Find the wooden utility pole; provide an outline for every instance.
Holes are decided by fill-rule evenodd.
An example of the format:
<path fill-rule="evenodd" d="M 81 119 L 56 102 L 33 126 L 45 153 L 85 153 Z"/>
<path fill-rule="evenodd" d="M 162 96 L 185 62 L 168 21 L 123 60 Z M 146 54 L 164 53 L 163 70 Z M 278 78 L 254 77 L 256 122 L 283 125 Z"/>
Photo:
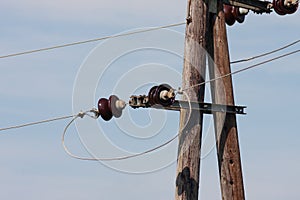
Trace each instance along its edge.
<path fill-rule="evenodd" d="M 229 25 L 233 25 L 235 21 L 242 23 L 248 11 L 240 10 L 240 8 L 249 9 L 259 14 L 266 13 L 270 13 L 272 8 L 278 15 L 283 15 L 295 13 L 298 8 L 298 0 L 274 0 L 272 3 L 267 1 L 253 0 L 188 0 L 187 19 L 185 42 L 184 64 L 182 86 L 186 92 L 183 100 L 186 100 L 203 103 L 205 87 L 199 83 L 204 82 L 206 61 L 206 49 L 212 59 L 208 59 L 210 79 L 215 81 L 211 81 L 211 88 L 212 102 L 211 106 L 222 105 L 227 108 L 232 107 L 239 109 L 235 106 L 232 82 L 227 38 L 225 20 Z M 203 111 L 198 111 L 194 108 L 189 115 L 190 110 L 184 109 L 180 109 L 180 131 L 178 153 L 178 160 L 176 184 L 176 200 L 198 200 L 198 198 L 201 146 Z M 213 111 L 215 130 L 219 169 L 220 181 L 223 200 L 244 200 L 245 198 L 237 128 L 236 116 L 237 112 L 226 112 L 222 111 Z M 223 4 L 231 5 L 225 9 L 226 15 L 224 15 L 223 8 Z"/>
<path fill-rule="evenodd" d="M 257 13 L 270 13 L 272 7 L 278 15 L 282 15 L 291 14 L 296 12 L 298 8 L 298 0 L 276 0 L 272 3 L 267 1 L 253 0 L 188 0 L 187 19 L 187 23 L 185 36 L 184 63 L 182 79 L 182 86 L 186 93 L 183 100 L 189 100 L 201 104 L 204 100 L 204 93 L 205 85 L 198 83 L 203 83 L 205 78 L 206 50 L 213 59 L 208 59 L 210 79 L 215 81 L 211 82 L 212 106 L 217 104 L 227 107 L 225 108 L 233 107 L 238 110 L 234 103 L 234 99 L 229 56 L 225 20 L 225 16 L 223 10 L 223 3 L 232 6 L 226 9 L 226 21 L 229 25 L 233 25 L 235 21 L 244 22 L 246 11 L 239 8 L 249 9 Z M 203 111 L 195 110 L 181 109 L 180 111 L 179 148 L 178 146 L 176 189 L 175 200 L 198 200 L 200 164 Z M 242 171 L 238 137 L 236 117 L 236 112 L 221 111 L 211 111 L 214 115 L 214 120 L 220 179 L 223 200 L 241 200 L 245 199 Z"/>
<path fill-rule="evenodd" d="M 181 134 L 179 138 L 177 175 L 176 182 L 176 191 L 175 198 L 178 200 L 198 200 L 199 177 L 200 167 L 200 155 L 202 131 L 202 125 L 203 113 L 199 113 L 199 111 L 193 111 L 189 114 L 190 110 L 182 109 L 180 112 L 180 126 L 179 130 Z M 206 25 L 207 7 L 203 0 L 188 0 L 186 34 L 185 38 L 184 59 L 184 64 L 182 80 L 182 88 L 188 88 L 204 81 L 205 80 L 206 66 L 206 54 L 204 50 L 206 45 L 205 35 L 207 26 Z M 187 90 L 183 98 L 188 96 L 190 101 L 203 102 L 204 100 L 204 96 L 205 86 L 201 85 Z"/>
<path fill-rule="evenodd" d="M 217 147 L 217 149 L 219 170 L 222 195 L 222 200 L 241 200 L 245 199 L 244 192 L 241 163 L 237 129 L 236 116 L 235 114 L 223 113 L 215 113 L 214 118 Z M 218 0 L 217 5 L 217 13 L 210 13 L 208 20 L 208 41 L 213 41 L 208 43 L 207 44 L 207 48 L 214 62 L 209 62 L 209 69 L 210 79 L 223 76 L 231 72 L 230 65 L 226 28 L 223 9 L 223 1 Z M 235 105 L 231 75 L 211 83 L 212 102 L 227 105 Z"/>
<path fill-rule="evenodd" d="M 216 65 L 209 61 L 210 67 L 210 79 L 230 73 L 230 66 L 224 14 L 223 11 L 223 2 L 219 0 L 211 0 L 209 6 L 202 0 L 188 0 L 187 19 L 185 42 L 183 77 L 182 88 L 188 88 L 204 81 L 206 73 L 206 49 L 210 52 Z M 180 115 L 180 131 L 177 166 L 176 191 L 175 200 L 198 200 L 199 181 L 202 128 L 203 113 L 198 111 L 194 111 L 189 115 L 189 110 L 182 109 Z M 222 199 L 227 200 L 231 199 L 244 200 L 244 194 L 241 165 L 240 156 L 237 133 L 236 118 L 235 114 L 227 114 L 224 121 L 220 113 L 214 114 L 218 157 L 220 178 L 222 193 Z M 233 91 L 231 78 L 230 76 L 215 82 L 211 87 L 213 103 L 229 105 L 234 105 Z M 205 85 L 202 85 L 188 90 L 186 95 L 193 101 L 204 102 Z M 225 92 L 220 90 L 225 88 Z"/>

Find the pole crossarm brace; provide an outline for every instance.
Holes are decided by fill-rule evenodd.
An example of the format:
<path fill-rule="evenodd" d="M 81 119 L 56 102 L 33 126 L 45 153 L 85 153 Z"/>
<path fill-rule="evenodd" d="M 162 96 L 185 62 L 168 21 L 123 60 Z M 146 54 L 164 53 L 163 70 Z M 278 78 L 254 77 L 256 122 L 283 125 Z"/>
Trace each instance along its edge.
<path fill-rule="evenodd" d="M 272 3 L 267 1 L 253 0 L 223 0 L 223 3 L 229 5 L 230 5 L 247 9 L 251 10 L 256 13 L 260 14 L 265 13 L 270 13 L 272 12 L 271 8 L 273 8 L 273 4 Z"/>
<path fill-rule="evenodd" d="M 216 112 L 228 113 L 233 114 L 240 114 L 245 115 L 244 108 L 245 110 L 246 106 L 234 106 L 228 105 L 216 104 L 201 102 L 190 102 L 178 100 L 176 100 L 173 105 L 172 105 L 168 107 L 163 107 L 163 109 L 171 110 L 175 110 L 186 109 L 199 110 L 203 112 L 205 114 L 212 114 Z"/>

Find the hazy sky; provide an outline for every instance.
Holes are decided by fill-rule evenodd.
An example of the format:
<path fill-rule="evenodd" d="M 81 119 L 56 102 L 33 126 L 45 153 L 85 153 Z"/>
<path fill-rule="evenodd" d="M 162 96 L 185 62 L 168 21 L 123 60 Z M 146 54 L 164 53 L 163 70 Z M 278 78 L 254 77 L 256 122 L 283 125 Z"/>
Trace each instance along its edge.
<path fill-rule="evenodd" d="M 86 44 L 27 55 L 0 59 L 0 75 L 1 115 L 0 128 L 8 126 L 60 116 L 68 115 L 78 108 L 78 102 L 85 98 L 94 106 L 100 96 L 108 97 L 113 91 L 126 100 L 130 95 L 126 90 L 144 93 L 155 83 L 161 83 L 162 75 L 155 68 L 172 72 L 165 80 L 175 87 L 180 86 L 181 76 L 184 26 L 180 26 L 168 31 L 145 33 L 118 40 Z M 148 157 L 137 158 L 127 162 L 104 163 L 75 160 L 67 156 L 61 145 L 61 134 L 68 120 L 41 125 L 0 132 L 0 199 L 60 200 L 103 199 L 115 200 L 124 199 L 173 199 L 175 190 L 176 156 L 177 140 L 171 146 Z M 300 82 L 299 53 L 232 77 L 233 79 L 236 104 L 247 106 L 247 116 L 238 116 L 238 126 L 245 187 L 247 199 L 279 200 L 284 199 L 300 199 L 298 186 L 300 162 L 300 139 L 298 127 L 300 110 L 297 106 L 300 100 L 299 87 Z M 126 1 L 76 0 L 47 1 L 25 0 L 6 0 L 1 2 L 1 12 L 0 55 L 7 54 L 110 35 L 138 28 L 152 27 L 185 21 L 186 1 L 144 1 L 130 0 Z M 300 12 L 289 16 L 279 16 L 275 13 L 259 15 L 250 12 L 244 23 L 227 27 L 231 60 L 253 56 L 277 48 L 294 41 L 300 39 Z M 97 124 L 105 134 L 106 139 L 125 152 L 139 152 L 160 144 L 175 135 L 178 128 L 178 113 L 160 112 L 134 111 L 127 107 L 130 117 L 126 115 L 124 119 L 131 119 L 138 128 L 133 133 L 122 124 L 122 119 L 106 123 L 99 119 Z M 215 150 L 208 145 L 201 163 L 200 199 L 221 199 L 219 185 Z M 76 154 L 88 156 L 82 143 L 96 155 L 113 156 L 115 152 L 109 150 L 102 141 L 98 141 L 99 131 L 81 131 L 79 123 L 78 132 L 72 127 L 67 138 L 67 144 Z M 98 80 L 97 73 L 92 73 L 84 79 L 78 79 L 84 71 L 86 65 L 90 62 L 104 69 L 104 64 L 107 58 L 110 65 Z M 300 43 L 275 55 L 252 62 L 233 65 L 232 71 L 280 54 L 300 49 Z M 96 82 L 91 90 L 95 98 L 77 95 L 77 84 L 85 86 L 88 91 L 94 77 Z M 204 137 L 211 132 L 211 117 L 206 116 Z M 144 81 L 143 85 L 134 85 L 134 81 Z M 149 173 L 140 173 L 152 169 L 160 169 Z M 141 174 L 123 173 L 131 170 Z M 159 50 L 165 46 L 168 51 Z M 117 51 L 124 48 L 124 53 Z M 141 132 L 145 135 L 135 135 Z"/>

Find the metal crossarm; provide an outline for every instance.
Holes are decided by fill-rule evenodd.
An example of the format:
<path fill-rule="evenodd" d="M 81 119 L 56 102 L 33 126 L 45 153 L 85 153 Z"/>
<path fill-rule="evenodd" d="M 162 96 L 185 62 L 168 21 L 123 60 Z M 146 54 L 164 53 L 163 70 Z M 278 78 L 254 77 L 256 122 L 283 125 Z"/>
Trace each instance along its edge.
<path fill-rule="evenodd" d="M 223 3 L 229 5 L 245 8 L 253 11 L 256 13 L 271 13 L 272 3 L 267 1 L 253 0 L 223 0 Z"/>
<path fill-rule="evenodd" d="M 176 100 L 173 105 L 172 105 L 168 107 L 163 107 L 164 109 L 171 110 L 190 109 L 195 110 L 199 110 L 206 114 L 211 114 L 217 112 L 229 113 L 234 114 L 246 114 L 243 110 L 247 107 L 245 106 L 236 106 L 226 105 L 216 104 L 196 102 L 190 102 L 178 100 Z"/>
<path fill-rule="evenodd" d="M 140 95 L 138 96 L 131 96 L 131 100 L 129 102 L 129 106 L 130 106 L 135 109 L 138 108 L 151 108 L 168 110 L 172 110 L 179 111 L 182 109 L 186 109 L 197 110 L 201 111 L 206 114 L 211 114 L 217 112 L 229 113 L 234 114 L 246 114 L 243 110 L 247 107 L 243 106 L 237 106 L 227 105 L 215 104 L 200 102 L 191 102 L 180 100 L 175 100 L 173 104 L 168 106 L 163 106 L 159 104 L 150 105 L 148 96 L 144 95 Z"/>

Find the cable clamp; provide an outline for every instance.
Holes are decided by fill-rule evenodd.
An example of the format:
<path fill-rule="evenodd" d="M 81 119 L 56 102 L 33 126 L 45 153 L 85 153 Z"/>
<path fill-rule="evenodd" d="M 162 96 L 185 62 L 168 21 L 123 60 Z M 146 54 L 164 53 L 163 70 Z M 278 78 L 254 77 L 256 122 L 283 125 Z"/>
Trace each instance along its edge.
<path fill-rule="evenodd" d="M 95 108 L 91 109 L 89 112 L 94 114 L 94 116 L 90 115 L 89 116 L 95 119 L 97 119 L 100 115 L 99 111 Z"/>
<path fill-rule="evenodd" d="M 180 87 L 178 87 L 177 92 L 178 93 L 176 94 L 183 95 L 183 89 Z"/>
<path fill-rule="evenodd" d="M 77 114 L 78 117 L 82 118 L 87 114 L 85 112 L 81 111 Z"/>

